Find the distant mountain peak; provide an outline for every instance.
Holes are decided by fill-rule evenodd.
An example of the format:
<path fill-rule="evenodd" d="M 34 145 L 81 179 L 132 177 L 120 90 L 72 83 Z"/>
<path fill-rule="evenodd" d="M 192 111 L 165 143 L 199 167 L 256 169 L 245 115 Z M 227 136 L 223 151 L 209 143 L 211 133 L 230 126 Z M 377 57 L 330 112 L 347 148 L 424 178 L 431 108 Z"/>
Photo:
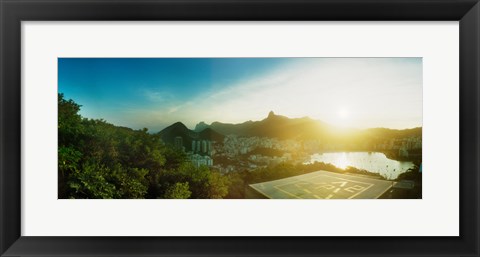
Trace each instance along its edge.
<path fill-rule="evenodd" d="M 172 145 L 178 144 L 179 143 L 175 140 L 179 137 L 181 137 L 180 144 L 187 150 L 192 150 L 192 141 L 197 140 L 211 140 L 219 142 L 223 142 L 224 135 L 221 134 L 211 128 L 202 121 L 200 127 L 205 124 L 205 127 L 199 131 L 194 131 L 189 129 L 181 122 L 175 122 L 175 123 L 165 128 L 158 133 L 163 142 Z"/>
<path fill-rule="evenodd" d="M 198 132 L 202 131 L 210 126 L 208 125 L 203 121 L 202 121 L 196 125 L 194 131 Z"/>
<path fill-rule="evenodd" d="M 175 127 L 188 128 L 181 122 L 176 122 L 169 127 Z"/>
<path fill-rule="evenodd" d="M 268 115 L 268 118 L 271 118 L 275 116 L 275 113 L 272 111 L 270 111 Z"/>
<path fill-rule="evenodd" d="M 286 121 L 291 120 L 291 119 L 285 116 L 280 115 L 276 114 L 272 111 L 270 111 L 267 118 L 262 121 Z"/>

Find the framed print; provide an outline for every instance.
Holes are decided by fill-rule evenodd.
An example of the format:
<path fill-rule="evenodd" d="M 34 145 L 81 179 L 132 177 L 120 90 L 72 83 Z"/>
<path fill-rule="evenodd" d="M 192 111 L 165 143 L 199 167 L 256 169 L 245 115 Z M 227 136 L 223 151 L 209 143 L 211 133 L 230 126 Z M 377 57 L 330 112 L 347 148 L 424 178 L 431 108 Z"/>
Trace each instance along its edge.
<path fill-rule="evenodd" d="M 1 228 L 0 252 L 2 256 L 97 255 L 168 256 L 201 255 L 223 256 L 292 255 L 478 256 L 478 115 L 479 6 L 477 1 L 295 1 L 84 1 L 2 1 L 1 54 Z"/>

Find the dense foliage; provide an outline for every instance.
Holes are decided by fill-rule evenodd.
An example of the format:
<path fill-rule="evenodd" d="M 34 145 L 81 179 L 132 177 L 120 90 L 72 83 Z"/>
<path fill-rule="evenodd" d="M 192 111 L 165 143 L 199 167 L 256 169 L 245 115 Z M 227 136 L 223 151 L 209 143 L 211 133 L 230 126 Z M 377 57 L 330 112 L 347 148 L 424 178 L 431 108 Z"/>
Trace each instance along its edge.
<path fill-rule="evenodd" d="M 101 198 L 105 199 L 128 198 L 222 198 L 227 195 L 229 182 L 227 177 L 206 167 L 195 167 L 188 162 L 185 154 L 164 144 L 158 135 L 148 133 L 147 129 L 137 130 L 115 126 L 103 120 L 84 119 L 79 113 L 81 106 L 71 100 L 65 100 L 63 94 L 58 94 L 58 158 L 59 198 Z"/>
<path fill-rule="evenodd" d="M 246 188 L 251 184 L 290 177 L 320 170 L 324 170 L 341 173 L 353 173 L 373 176 L 382 179 L 380 175 L 351 167 L 343 169 L 324 163 L 302 164 L 282 163 L 253 170 L 238 170 L 224 174 L 204 166 L 196 167 L 188 159 L 186 154 L 163 142 L 160 134 L 150 134 L 147 129 L 135 130 L 128 128 L 115 126 L 103 120 L 89 119 L 82 117 L 79 113 L 81 106 L 71 100 L 66 100 L 62 94 L 58 94 L 58 198 L 120 199 L 136 199 L 140 198 L 159 199 L 216 199 L 220 198 L 241 199 L 246 197 Z M 414 193 L 414 197 L 421 196 L 421 174 L 418 167 L 419 163 L 416 167 L 401 175 L 397 180 L 407 179 L 415 181 L 419 186 Z M 271 156 L 281 156 L 284 152 L 277 150 L 262 148 L 256 148 L 253 153 Z M 228 163 L 228 159 L 222 161 Z"/>

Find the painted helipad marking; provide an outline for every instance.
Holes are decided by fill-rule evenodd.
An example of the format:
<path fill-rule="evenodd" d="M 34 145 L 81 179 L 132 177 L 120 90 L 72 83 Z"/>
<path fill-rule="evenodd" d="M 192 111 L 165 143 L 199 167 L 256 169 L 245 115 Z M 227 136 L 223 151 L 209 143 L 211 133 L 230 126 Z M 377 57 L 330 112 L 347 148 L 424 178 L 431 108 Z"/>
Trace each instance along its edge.
<path fill-rule="evenodd" d="M 361 191 L 360 191 L 357 193 L 348 198 L 349 199 L 350 199 L 356 196 L 372 187 L 374 184 L 370 184 L 367 188 L 365 188 Z"/>
<path fill-rule="evenodd" d="M 314 180 L 320 177 L 329 177 L 338 180 L 343 180 L 345 181 L 325 182 L 314 182 L 303 180 L 291 181 L 278 185 L 274 185 L 273 187 L 278 190 L 292 197 L 299 199 L 303 199 L 303 198 L 293 193 L 282 188 L 284 186 L 292 184 L 298 188 L 300 188 L 300 185 L 321 184 L 320 186 L 315 187 L 315 189 L 325 188 L 326 190 L 330 190 L 335 189 L 334 192 L 335 194 L 338 193 L 340 188 L 346 186 L 350 182 L 355 183 L 355 185 L 351 187 L 344 189 L 345 191 L 354 194 L 346 199 L 350 199 L 354 197 L 363 192 L 369 188 L 373 186 L 373 184 L 369 183 L 341 178 L 335 176 L 331 176 L 323 174 L 318 175 L 307 179 L 310 180 Z M 303 189 L 304 192 L 311 194 L 311 191 L 307 190 L 308 189 Z M 334 195 L 329 195 L 324 199 L 330 199 Z M 357 184 L 363 184 L 368 185 L 366 188 Z M 341 186 L 338 188 L 331 184 L 338 184 Z"/>
<path fill-rule="evenodd" d="M 339 187 L 344 187 L 347 183 L 348 182 L 331 182 L 332 184 L 336 184 L 340 183 L 342 185 Z"/>
<path fill-rule="evenodd" d="M 357 181 L 341 178 L 335 176 L 323 175 L 325 176 L 338 179 L 349 181 L 358 184 L 363 184 L 368 185 L 367 187 L 363 187 L 359 185 L 356 185 L 352 187 L 354 191 L 348 190 L 349 188 L 345 189 L 347 191 L 355 194 L 347 198 L 348 199 L 350 199 L 356 196 L 372 187 L 375 184 L 363 182 Z M 361 190 L 362 189 L 364 190 Z"/>
<path fill-rule="evenodd" d="M 274 186 L 274 189 L 275 187 L 278 191 L 279 190 L 284 193 L 298 199 L 302 199 L 303 198 L 299 197 L 298 196 L 291 193 L 287 191 L 280 188 L 278 187 L 280 186 Z"/>
<path fill-rule="evenodd" d="M 273 187 L 278 190 L 292 197 L 299 199 L 305 199 L 290 191 L 283 189 L 284 186 L 293 184 L 295 187 L 299 188 L 304 185 L 309 185 L 322 184 L 319 186 L 315 187 L 315 189 L 325 188 L 327 190 L 331 190 L 335 189 L 332 193 L 337 194 L 340 190 L 340 189 L 346 185 L 350 182 L 354 183 L 355 185 L 344 189 L 345 191 L 354 194 L 346 199 L 350 199 L 354 197 L 363 192 L 369 188 L 373 186 L 373 184 L 341 178 L 333 176 L 329 176 L 324 174 L 321 174 L 308 179 L 315 181 L 316 178 L 322 177 L 329 177 L 335 179 L 345 180 L 346 181 L 324 182 L 314 182 L 303 180 L 291 181 L 278 185 L 274 185 Z M 310 190 L 303 188 L 301 189 L 308 194 L 313 194 Z M 325 199 L 329 199 L 333 197 L 333 194 L 329 194 Z M 357 184 L 362 184 L 369 185 L 365 187 Z M 340 186 L 338 187 L 330 184 L 337 184 Z"/>
<path fill-rule="evenodd" d="M 305 176 L 289 180 L 274 182 L 267 186 L 265 182 L 258 185 L 249 185 L 257 190 L 260 189 L 261 193 L 269 198 L 275 199 L 275 197 L 284 198 L 269 190 L 276 190 L 280 193 L 282 193 L 291 198 L 302 199 L 308 198 L 327 199 L 336 198 L 335 195 L 343 193 L 337 197 L 344 199 L 349 199 L 354 198 L 373 187 L 380 184 L 374 183 L 368 183 L 375 179 L 367 179 L 368 182 L 362 182 L 366 180 L 356 180 L 354 176 L 343 174 L 333 174 L 327 173 L 331 175 L 323 174 L 316 174 L 312 176 Z M 276 196 L 274 197 L 269 197 L 270 192 Z M 327 183 L 325 182 L 325 178 L 329 178 Z M 385 192 L 391 187 L 387 187 L 384 192 Z M 320 189 L 320 191 L 313 190 L 311 189 Z M 346 176 L 351 179 L 343 178 Z M 380 195 L 373 198 L 378 198 Z M 368 193 L 366 196 L 370 196 Z"/>
<path fill-rule="evenodd" d="M 353 193 L 355 193 L 359 191 L 363 191 L 365 188 L 365 187 L 357 185 L 356 185 L 349 187 L 343 190 Z"/>
<path fill-rule="evenodd" d="M 357 183 L 372 185 L 374 184 L 359 181 L 351 180 L 347 179 L 334 176 L 326 175 L 322 175 L 324 176 L 333 178 L 338 179 L 339 179 L 352 182 Z"/>
<path fill-rule="evenodd" d="M 325 185 L 320 185 L 322 186 L 315 187 L 315 189 L 326 188 L 324 189 L 330 190 L 334 188 L 335 188 L 335 186 L 327 184 L 327 182 L 319 182 L 321 183 L 325 183 Z M 312 181 L 312 184 L 320 184 L 318 183 L 313 183 Z"/>

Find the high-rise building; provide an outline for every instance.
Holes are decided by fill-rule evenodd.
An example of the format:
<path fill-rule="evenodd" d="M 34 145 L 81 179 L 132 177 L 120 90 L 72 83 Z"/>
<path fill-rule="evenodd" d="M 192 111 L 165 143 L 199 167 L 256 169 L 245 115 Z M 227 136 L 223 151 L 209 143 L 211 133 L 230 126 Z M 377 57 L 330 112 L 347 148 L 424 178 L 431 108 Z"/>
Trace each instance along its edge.
<path fill-rule="evenodd" d="M 182 149 L 184 149 L 183 144 L 183 138 L 180 136 L 178 136 L 174 138 L 174 144 L 175 148 L 180 149 L 184 150 Z"/>
<path fill-rule="evenodd" d="M 197 141 L 196 142 L 196 152 L 200 152 L 201 150 L 201 141 L 199 140 Z"/>
<path fill-rule="evenodd" d="M 208 156 L 204 156 L 197 154 L 193 154 L 189 156 L 189 158 L 192 164 L 197 167 L 204 166 L 212 166 L 213 164 L 213 160 L 212 158 Z"/>
<path fill-rule="evenodd" d="M 195 152 L 196 148 L 195 150 L 196 146 L 196 141 L 194 140 L 192 140 L 192 145 L 191 149 L 194 154 L 196 151 Z"/>
<path fill-rule="evenodd" d="M 211 141 L 207 141 L 207 152 L 210 156 L 212 153 L 212 142 Z"/>

